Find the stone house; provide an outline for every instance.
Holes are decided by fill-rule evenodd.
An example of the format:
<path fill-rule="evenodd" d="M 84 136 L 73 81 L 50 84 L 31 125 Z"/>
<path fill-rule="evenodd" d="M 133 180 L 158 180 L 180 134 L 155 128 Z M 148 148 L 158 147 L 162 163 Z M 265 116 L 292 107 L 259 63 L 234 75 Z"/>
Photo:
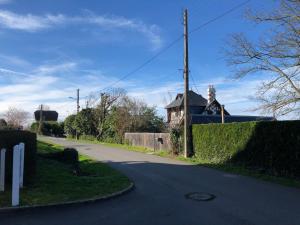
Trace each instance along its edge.
<path fill-rule="evenodd" d="M 191 90 L 188 92 L 189 98 L 190 122 L 192 124 L 215 123 L 222 123 L 221 113 L 222 109 L 222 105 L 216 100 L 216 92 L 215 88 L 210 84 L 207 91 L 208 95 L 207 99 L 201 95 Z M 184 116 L 184 96 L 182 93 L 178 93 L 175 99 L 169 104 L 165 108 L 167 111 L 167 122 L 170 127 L 174 127 L 182 124 Z M 225 122 L 242 122 L 264 120 L 274 120 L 274 117 L 249 116 L 239 115 L 230 115 L 228 111 L 224 107 L 224 114 Z"/>

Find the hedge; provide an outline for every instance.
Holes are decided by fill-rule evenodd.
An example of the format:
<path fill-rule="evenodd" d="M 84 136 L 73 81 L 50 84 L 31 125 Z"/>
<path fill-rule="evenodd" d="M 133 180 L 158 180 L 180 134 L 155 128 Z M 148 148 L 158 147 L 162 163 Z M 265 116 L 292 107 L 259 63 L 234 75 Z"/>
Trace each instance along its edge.
<path fill-rule="evenodd" d="M 24 183 L 25 185 L 29 183 L 34 176 L 35 175 L 36 167 L 36 153 L 37 149 L 36 140 L 36 134 L 28 131 L 8 130 L 7 130 L 0 131 L 0 149 L 5 148 L 6 150 L 6 181 L 11 184 L 12 174 L 13 149 L 13 146 L 20 143 L 21 142 L 25 143 L 25 147 L 24 168 Z"/>
<path fill-rule="evenodd" d="M 60 123 L 56 122 L 43 122 L 42 131 L 42 135 L 50 136 L 63 137 L 64 135 L 64 125 L 61 121 Z M 39 126 L 39 122 L 35 122 L 31 124 L 30 130 L 35 133 L 39 132 L 38 131 Z"/>
<path fill-rule="evenodd" d="M 208 163 L 221 164 L 233 164 L 261 170 L 272 175 L 294 177 L 300 178 L 300 121 L 272 121 L 262 122 L 253 122 L 217 124 L 193 125 L 192 129 L 193 139 L 194 157 L 200 161 L 204 161 Z"/>

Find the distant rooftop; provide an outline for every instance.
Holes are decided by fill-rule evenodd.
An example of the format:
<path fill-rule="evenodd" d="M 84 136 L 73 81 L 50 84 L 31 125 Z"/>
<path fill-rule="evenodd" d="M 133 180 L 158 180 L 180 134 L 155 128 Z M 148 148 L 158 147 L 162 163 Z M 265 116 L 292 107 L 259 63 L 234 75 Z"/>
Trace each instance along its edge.
<path fill-rule="evenodd" d="M 188 92 L 189 96 L 189 105 L 192 106 L 202 106 L 206 107 L 207 103 L 207 99 L 206 99 L 200 95 L 191 90 Z M 173 101 L 164 108 L 168 109 L 169 108 L 180 107 L 184 105 L 184 97 L 182 93 L 179 93 Z"/>
<path fill-rule="evenodd" d="M 44 110 L 42 112 L 42 116 L 44 121 L 57 121 L 58 117 L 58 113 L 56 111 Z M 38 121 L 40 120 L 40 110 L 37 110 L 34 112 L 35 120 Z"/>

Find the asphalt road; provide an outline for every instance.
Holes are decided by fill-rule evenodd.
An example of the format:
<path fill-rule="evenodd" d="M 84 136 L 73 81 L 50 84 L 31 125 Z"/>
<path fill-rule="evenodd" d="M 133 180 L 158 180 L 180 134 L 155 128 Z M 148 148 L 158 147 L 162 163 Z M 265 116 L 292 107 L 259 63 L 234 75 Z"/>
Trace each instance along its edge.
<path fill-rule="evenodd" d="M 14 224 L 23 225 L 92 225 L 96 224 L 107 225 L 116 225 L 120 224 L 133 225 L 177 225 L 275 225 L 300 225 L 300 190 L 262 181 L 247 177 L 229 174 L 224 172 L 192 165 L 187 163 L 147 154 L 122 150 L 99 145 L 76 143 L 60 139 L 51 138 L 51 141 L 65 146 L 74 147 L 84 154 L 108 163 L 113 167 L 121 171 L 134 181 L 136 186 L 135 190 L 123 196 L 108 201 L 60 208 L 37 209 L 10 213 L 0 213 L 0 225 L 7 225 Z M 216 198 L 210 201 L 198 201 L 187 199 L 185 195 L 192 192 L 202 192 L 214 194 Z"/>

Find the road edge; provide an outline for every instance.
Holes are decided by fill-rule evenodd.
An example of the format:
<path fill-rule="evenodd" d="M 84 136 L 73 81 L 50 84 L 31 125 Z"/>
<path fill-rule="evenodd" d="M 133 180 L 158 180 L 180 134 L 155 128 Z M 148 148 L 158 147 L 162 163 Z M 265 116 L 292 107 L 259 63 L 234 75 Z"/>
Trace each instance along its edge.
<path fill-rule="evenodd" d="M 104 196 L 91 198 L 78 200 L 74 201 L 70 201 L 59 203 L 55 203 L 40 205 L 25 206 L 9 207 L 0 208 L 0 213 L 8 212 L 12 212 L 28 210 L 35 209 L 47 208 L 56 207 L 65 207 L 73 205 L 80 205 L 98 202 L 110 200 L 115 198 L 126 194 L 133 190 L 135 188 L 135 184 L 131 181 L 129 186 L 119 191 Z"/>

